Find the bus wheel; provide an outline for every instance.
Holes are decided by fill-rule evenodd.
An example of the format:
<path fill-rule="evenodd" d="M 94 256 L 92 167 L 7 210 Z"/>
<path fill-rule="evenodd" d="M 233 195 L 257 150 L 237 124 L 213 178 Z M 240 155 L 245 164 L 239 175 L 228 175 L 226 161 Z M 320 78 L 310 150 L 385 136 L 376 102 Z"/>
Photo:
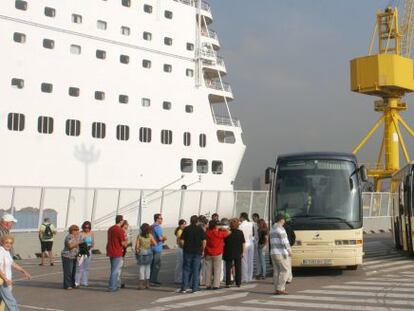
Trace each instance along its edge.
<path fill-rule="evenodd" d="M 350 265 L 352 266 L 348 266 L 347 265 L 346 270 L 350 270 L 354 271 L 357 270 L 358 266 L 359 265 Z"/>

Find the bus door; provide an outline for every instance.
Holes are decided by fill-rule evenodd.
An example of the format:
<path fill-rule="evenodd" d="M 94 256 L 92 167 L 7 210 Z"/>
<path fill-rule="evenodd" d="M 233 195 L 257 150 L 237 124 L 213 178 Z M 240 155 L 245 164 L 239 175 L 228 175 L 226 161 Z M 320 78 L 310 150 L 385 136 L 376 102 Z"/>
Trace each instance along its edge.
<path fill-rule="evenodd" d="M 406 227 L 405 233 L 406 235 L 407 246 L 407 250 L 409 253 L 413 253 L 414 248 L 413 243 L 413 218 L 412 195 L 412 185 L 413 187 L 412 178 L 412 174 L 408 174 L 405 179 L 404 192 L 404 216 Z"/>

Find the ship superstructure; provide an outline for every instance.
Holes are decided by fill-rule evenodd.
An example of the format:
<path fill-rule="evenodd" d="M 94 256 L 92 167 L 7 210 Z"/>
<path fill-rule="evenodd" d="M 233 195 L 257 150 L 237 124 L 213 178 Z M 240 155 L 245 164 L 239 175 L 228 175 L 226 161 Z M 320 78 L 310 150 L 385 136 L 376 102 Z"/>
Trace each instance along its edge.
<path fill-rule="evenodd" d="M 218 53 L 220 46 L 217 33 L 210 28 L 213 19 L 210 7 L 206 2 L 187 0 L 57 0 L 42 1 L 5 0 L 0 3 L 1 90 L 0 137 L 3 147 L 0 164 L 0 186 L 24 186 L 151 189 L 189 187 L 193 189 L 207 189 L 231 190 L 245 149 L 241 136 L 242 132 L 239 121 L 231 117 L 228 102 L 233 100 L 232 89 L 223 79 L 227 68 Z"/>

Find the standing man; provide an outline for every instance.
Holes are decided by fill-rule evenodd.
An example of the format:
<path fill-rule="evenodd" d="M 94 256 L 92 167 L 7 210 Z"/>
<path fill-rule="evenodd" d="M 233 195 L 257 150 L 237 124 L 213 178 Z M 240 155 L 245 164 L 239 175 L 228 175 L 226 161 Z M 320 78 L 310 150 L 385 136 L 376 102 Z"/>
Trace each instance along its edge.
<path fill-rule="evenodd" d="M 252 214 L 253 228 L 253 234 L 254 254 L 254 260 L 256 263 L 256 279 L 260 279 L 259 275 L 258 277 L 259 265 L 260 267 L 259 258 L 259 250 L 260 252 L 258 245 L 259 239 L 258 228 L 258 224 L 260 217 L 258 213 L 254 213 Z"/>
<path fill-rule="evenodd" d="M 56 234 L 56 229 L 54 225 L 50 222 L 50 218 L 46 217 L 43 222 L 39 229 L 39 237 L 41 245 L 41 263 L 38 265 L 43 266 L 44 264 L 45 255 L 47 252 L 49 259 L 50 265 L 53 266 L 54 264 L 52 248 L 53 246 L 54 237 Z"/>
<path fill-rule="evenodd" d="M 291 223 L 291 219 L 288 213 L 286 211 L 284 215 L 285 217 L 285 221 L 284 228 L 287 234 L 287 235 L 291 249 L 294 245 L 296 240 L 296 236 L 292 226 Z M 290 266 L 288 274 L 287 284 L 289 284 L 291 283 L 293 278 L 292 267 L 292 256 L 289 256 L 289 264 Z"/>
<path fill-rule="evenodd" d="M 17 219 L 11 214 L 5 213 L 2 217 L 0 221 L 0 236 L 10 235 L 10 231 L 15 223 L 17 223 Z M 4 311 L 5 309 L 5 305 L 3 301 L 0 296 L 0 311 Z M 13 257 L 14 255 L 13 247 L 10 251 L 11 256 Z"/>
<path fill-rule="evenodd" d="M 243 233 L 245 240 L 245 246 L 243 255 L 242 260 L 242 282 L 245 283 L 251 282 L 253 279 L 254 252 L 253 223 L 249 221 L 248 214 L 244 212 L 240 214 L 240 224 L 239 228 Z"/>
<path fill-rule="evenodd" d="M 168 240 L 163 234 L 163 230 L 161 226 L 162 222 L 163 222 L 163 218 L 161 214 L 157 213 L 158 214 L 154 214 L 154 223 L 151 227 L 151 232 L 157 244 L 152 247 L 153 257 L 152 264 L 151 262 L 150 281 L 151 285 L 157 287 L 162 286 L 158 279 L 159 272 L 161 267 L 161 255 L 163 248 L 164 241 Z"/>
<path fill-rule="evenodd" d="M 121 228 L 124 222 L 122 215 L 117 215 L 115 221 L 115 225 L 109 228 L 107 234 L 107 245 L 106 247 L 107 255 L 110 259 L 111 270 L 109 282 L 108 291 L 113 292 L 118 290 L 119 286 L 120 273 L 123 262 L 123 251 L 127 244 L 124 230 Z"/>
<path fill-rule="evenodd" d="M 193 293 L 199 291 L 199 281 L 201 258 L 203 254 L 206 243 L 206 234 L 202 227 L 198 226 L 198 216 L 194 215 L 190 219 L 190 225 L 185 228 L 181 236 L 180 241 L 183 248 L 183 276 L 181 288 L 178 292 L 186 293 L 190 287 L 190 281 L 192 276 L 192 284 L 191 288 Z"/>
<path fill-rule="evenodd" d="M 289 258 L 291 255 L 291 249 L 287 234 L 284 228 L 285 220 L 285 216 L 281 214 L 276 216 L 276 222 L 272 227 L 270 231 L 271 256 L 273 268 L 273 280 L 275 292 L 276 295 L 285 295 L 289 293 L 286 290 L 286 283 L 289 277 L 290 263 Z"/>

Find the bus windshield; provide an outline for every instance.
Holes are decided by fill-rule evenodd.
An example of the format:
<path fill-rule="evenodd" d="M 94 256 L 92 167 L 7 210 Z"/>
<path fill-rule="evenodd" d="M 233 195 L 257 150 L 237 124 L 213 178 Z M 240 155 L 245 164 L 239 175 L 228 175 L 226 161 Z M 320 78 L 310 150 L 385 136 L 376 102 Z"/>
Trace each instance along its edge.
<path fill-rule="evenodd" d="M 361 227 L 361 209 L 359 195 L 359 181 L 356 172 L 356 166 L 353 162 L 342 160 L 300 160 L 290 161 L 286 160 L 279 163 L 277 170 L 275 200 L 276 206 L 275 213 L 285 213 L 292 219 L 292 223 L 299 229 L 314 229 L 316 224 L 320 229 L 348 229 Z"/>

